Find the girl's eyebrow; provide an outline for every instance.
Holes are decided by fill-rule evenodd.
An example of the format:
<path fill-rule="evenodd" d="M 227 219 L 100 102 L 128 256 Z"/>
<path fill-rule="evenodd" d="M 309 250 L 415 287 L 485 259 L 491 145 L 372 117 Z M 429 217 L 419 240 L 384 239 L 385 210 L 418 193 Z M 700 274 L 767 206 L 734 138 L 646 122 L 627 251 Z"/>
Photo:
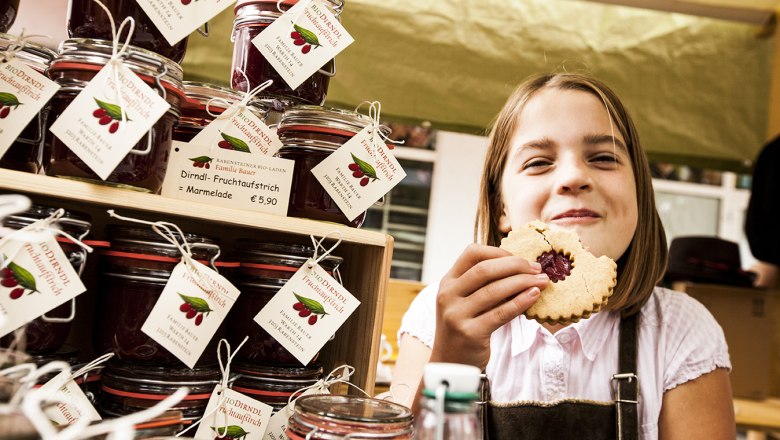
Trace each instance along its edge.
<path fill-rule="evenodd" d="M 626 153 L 628 152 L 627 148 L 623 142 L 619 139 L 614 136 L 607 134 L 591 134 L 587 135 L 583 138 L 583 142 L 587 145 L 593 146 L 597 145 L 604 144 L 614 145 L 618 147 Z"/>
<path fill-rule="evenodd" d="M 542 138 L 530 140 L 526 142 L 519 146 L 512 156 L 512 160 L 516 159 L 524 152 L 528 150 L 544 150 L 549 149 L 555 146 L 555 141 L 547 137 L 542 137 Z"/>

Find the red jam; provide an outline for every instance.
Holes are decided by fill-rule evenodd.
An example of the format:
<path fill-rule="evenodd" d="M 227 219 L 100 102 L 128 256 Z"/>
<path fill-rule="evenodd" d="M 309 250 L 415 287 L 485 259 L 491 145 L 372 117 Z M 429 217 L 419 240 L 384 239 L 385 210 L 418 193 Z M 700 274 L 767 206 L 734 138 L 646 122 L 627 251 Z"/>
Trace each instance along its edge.
<path fill-rule="evenodd" d="M 130 44 L 161 55 L 176 62 L 181 63 L 185 55 L 187 44 L 187 37 L 171 46 L 152 21 L 135 0 L 105 0 L 101 2 L 108 8 L 118 27 L 125 17 L 132 17 L 135 22 L 135 27 Z M 92 0 L 70 0 L 68 4 L 67 23 L 67 31 L 70 38 L 87 38 L 107 40 L 113 39 L 110 23 L 104 10 Z M 124 32 L 121 38 L 125 42 L 126 35 Z"/>
<path fill-rule="evenodd" d="M 111 244 L 110 248 L 100 252 L 100 267 L 97 291 L 98 301 L 95 314 L 95 325 L 93 333 L 94 347 L 97 353 L 114 352 L 119 360 L 148 364 L 184 366 L 176 357 L 140 330 L 160 296 L 174 268 L 182 260 L 178 249 L 149 228 L 108 225 L 107 236 Z M 193 258 L 206 265 L 218 255 L 219 248 L 215 240 L 201 235 L 184 234 L 191 247 Z M 221 328 L 212 339 L 199 360 L 197 365 L 216 365 L 216 349 L 221 333 Z"/>
<path fill-rule="evenodd" d="M 0 3 L 0 32 L 7 32 L 9 28 L 13 25 L 17 15 L 20 1 L 18 0 L 6 0 Z"/>
<path fill-rule="evenodd" d="M 350 222 L 333 199 L 310 171 L 342 145 L 372 122 L 369 117 L 356 112 L 313 106 L 298 106 L 286 111 L 281 120 L 277 131 L 283 144 L 277 156 L 295 161 L 291 187 L 291 194 L 288 206 L 288 216 L 339 223 L 360 228 L 365 218 L 365 211 Z"/>
<path fill-rule="evenodd" d="M 252 40 L 281 15 L 274 0 L 239 0 L 234 8 L 235 16 L 232 38 L 234 45 L 232 66 L 231 85 L 234 90 L 248 91 L 272 78 L 273 84 L 261 92 L 261 96 L 287 99 L 304 104 L 322 105 L 325 101 L 329 80 L 335 73 L 335 61 L 331 60 L 295 89 L 291 89 L 278 73 L 252 43 Z M 340 12 L 341 2 L 325 1 L 326 6 L 336 13 Z M 296 2 L 285 1 L 281 6 L 284 11 Z"/>
<path fill-rule="evenodd" d="M 354 438 L 364 438 L 405 440 L 413 438 L 413 419 L 411 409 L 389 401 L 363 397 L 336 395 L 307 395 L 296 400 L 293 414 L 290 418 L 287 427 L 287 434 L 291 440 L 328 440 Z"/>
<path fill-rule="evenodd" d="M 125 59 L 125 65 L 159 93 L 163 91 L 157 87 L 155 77 L 166 71 L 160 80 L 168 102 L 172 107 L 151 128 L 151 152 L 143 153 L 148 144 L 148 136 L 144 135 L 141 139 L 104 181 L 91 170 L 85 163 L 52 133 L 48 129 L 75 97 L 107 62 L 111 58 L 112 48 L 110 42 L 95 40 L 66 40 L 61 45 L 59 53 L 47 72 L 48 76 L 62 86 L 50 103 L 51 108 L 44 142 L 43 165 L 47 175 L 63 177 L 148 192 L 157 193 L 161 188 L 167 166 L 174 125 L 178 118 L 180 104 L 185 98 L 181 81 L 183 74 L 179 65 L 158 55 L 142 49 L 132 47 L 128 49 L 132 54 L 140 54 L 143 58 L 131 56 Z"/>
<path fill-rule="evenodd" d="M 63 346 L 69 335 L 71 327 L 71 322 L 52 322 L 39 317 L 27 324 L 24 333 L 26 344 L 26 350 L 32 354 L 48 354 L 56 352 Z M 3 226 L 13 229 L 20 229 L 37 221 L 50 217 L 58 208 L 39 205 L 34 205 L 27 211 L 5 217 L 2 222 Z M 59 227 L 64 231 L 76 238 L 83 238 L 89 233 L 92 226 L 90 215 L 75 211 L 66 211 L 58 223 Z M 81 247 L 65 237 L 57 236 L 57 240 L 72 266 L 80 274 L 87 260 L 87 252 Z M 70 300 L 43 315 L 50 318 L 68 318 L 72 312 L 72 306 Z M 10 344 L 13 336 L 5 336 L 2 341 L 2 345 L 6 346 Z"/>
<path fill-rule="evenodd" d="M 102 373 L 101 396 L 97 406 L 98 411 L 106 417 L 117 417 L 130 414 L 150 408 L 174 393 L 181 387 L 187 387 L 190 393 L 170 410 L 182 412 L 182 420 L 195 421 L 202 417 L 212 392 L 222 377 L 217 367 L 178 368 L 167 366 L 146 366 L 112 361 L 106 365 Z"/>
<path fill-rule="evenodd" d="M 48 110 L 48 106 L 44 106 L 42 110 L 34 117 L 22 131 L 17 139 L 13 142 L 0 161 L 0 167 L 24 172 L 38 173 L 42 166 L 41 149 Z M 16 53 L 15 57 L 39 73 L 43 74 L 51 61 L 55 58 L 56 53 L 47 47 L 30 42 L 26 42 L 25 46 L 21 51 Z M 5 51 L 16 38 L 9 35 L 0 34 L 0 51 Z"/>
<path fill-rule="evenodd" d="M 302 389 L 313 385 L 322 378 L 322 366 L 296 367 L 271 367 L 237 363 L 232 366 L 232 371 L 238 373 L 232 389 L 273 407 L 277 411 L 287 405 L 290 399 L 294 394 Z"/>

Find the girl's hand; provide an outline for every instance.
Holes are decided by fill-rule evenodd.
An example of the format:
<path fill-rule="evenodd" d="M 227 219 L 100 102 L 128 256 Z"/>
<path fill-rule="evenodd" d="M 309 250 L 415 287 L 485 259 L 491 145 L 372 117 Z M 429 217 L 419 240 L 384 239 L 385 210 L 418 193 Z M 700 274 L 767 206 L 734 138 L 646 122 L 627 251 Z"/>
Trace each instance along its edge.
<path fill-rule="evenodd" d="M 549 278 L 541 272 L 541 266 L 536 262 L 530 262 L 497 247 L 473 244 L 463 252 L 450 270 L 441 281 L 437 298 L 436 331 L 431 361 L 469 364 L 484 369 L 489 359 L 490 351 L 490 336 L 497 329 L 523 313 L 538 299 L 540 290 L 547 286 Z"/>

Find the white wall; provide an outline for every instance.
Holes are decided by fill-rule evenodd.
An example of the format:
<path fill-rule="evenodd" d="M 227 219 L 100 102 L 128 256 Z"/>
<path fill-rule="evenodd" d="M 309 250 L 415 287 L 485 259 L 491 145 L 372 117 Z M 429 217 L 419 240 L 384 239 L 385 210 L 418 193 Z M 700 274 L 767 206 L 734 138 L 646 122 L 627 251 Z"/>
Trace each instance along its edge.
<path fill-rule="evenodd" d="M 422 276 L 422 282 L 426 284 L 438 281 L 448 270 L 466 246 L 473 241 L 473 232 L 483 160 L 487 149 L 487 137 L 438 131 L 436 142 L 436 156 L 433 175 Z"/>

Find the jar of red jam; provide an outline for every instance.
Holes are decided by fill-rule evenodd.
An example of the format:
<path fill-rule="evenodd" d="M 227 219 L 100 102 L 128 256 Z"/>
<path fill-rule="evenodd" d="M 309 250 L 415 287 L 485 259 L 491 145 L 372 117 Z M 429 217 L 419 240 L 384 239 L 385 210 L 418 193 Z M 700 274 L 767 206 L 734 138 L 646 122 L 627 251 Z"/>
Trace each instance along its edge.
<path fill-rule="evenodd" d="M 68 338 L 72 324 L 70 320 L 65 321 L 73 314 L 73 303 L 69 301 L 49 311 L 42 317 L 37 318 L 27 324 L 25 328 L 24 335 L 26 342 L 26 350 L 32 354 L 46 354 L 53 353 L 60 349 Z M 55 213 L 59 208 L 40 205 L 32 205 L 30 209 L 24 212 L 7 216 L 2 221 L 3 226 L 13 229 L 20 229 L 40 220 L 46 219 Z M 88 214 L 76 211 L 67 210 L 57 223 L 62 230 L 77 239 L 82 239 L 88 235 L 92 226 L 91 218 Z M 83 270 L 87 260 L 87 251 L 69 239 L 60 235 L 55 235 L 56 239 L 74 269 L 80 274 Z M 2 345 L 6 346 L 12 342 L 13 334 L 2 338 Z"/>
<path fill-rule="evenodd" d="M 181 115 L 174 129 L 173 140 L 189 143 L 201 130 L 215 119 L 215 115 L 220 115 L 225 111 L 226 107 L 242 101 L 244 94 L 225 87 L 207 83 L 183 81 L 186 98 L 181 105 Z M 267 99 L 253 99 L 246 107 L 268 125 L 278 123 L 281 113 L 290 104 L 282 101 Z"/>
<path fill-rule="evenodd" d="M 103 370 L 101 381 L 101 397 L 97 406 L 98 412 L 107 417 L 120 417 L 150 408 L 174 393 L 181 387 L 187 387 L 190 393 L 179 403 L 169 410 L 182 412 L 182 420 L 194 422 L 202 417 L 212 392 L 221 380 L 221 374 L 218 367 L 196 367 L 192 369 L 180 367 L 140 365 L 115 361 L 110 361 Z"/>
<path fill-rule="evenodd" d="M 52 133 L 47 130 L 45 137 L 43 157 L 44 169 L 47 175 L 63 177 L 155 193 L 160 192 L 168 161 L 174 126 L 180 115 L 180 104 L 185 98 L 182 82 L 183 71 L 178 64 L 155 53 L 136 47 L 129 47 L 123 63 L 159 93 L 164 95 L 171 107 L 151 128 L 151 148 L 149 149 L 149 135 L 144 135 L 141 139 L 104 181 L 91 170 L 85 163 Z M 61 86 L 50 102 L 50 110 L 47 127 L 52 124 L 99 70 L 103 68 L 112 56 L 112 45 L 111 41 L 79 39 L 65 40 L 61 45 L 57 56 L 52 62 L 46 74 Z M 159 76 L 160 86 L 155 81 Z"/>
<path fill-rule="evenodd" d="M 325 101 L 330 77 L 335 75 L 335 60 L 331 60 L 321 69 L 303 82 L 295 89 L 291 89 L 278 73 L 252 43 L 253 39 L 283 14 L 278 8 L 276 0 L 239 0 L 234 9 L 235 17 L 231 39 L 234 43 L 232 63 L 231 85 L 233 89 L 245 91 L 251 90 L 271 78 L 274 82 L 261 92 L 261 96 L 282 98 L 305 104 L 322 105 Z M 338 18 L 343 6 L 343 1 L 326 0 L 322 3 Z M 278 2 L 283 11 L 289 9 L 298 0 Z"/>
<path fill-rule="evenodd" d="M 177 63 L 181 63 L 185 55 L 187 44 L 187 37 L 172 46 L 168 42 L 162 34 L 136 1 L 130 0 L 102 0 L 103 4 L 108 8 L 117 26 L 127 17 L 133 17 L 136 26 L 129 44 L 161 55 Z M 67 30 L 69 38 L 80 38 L 112 40 L 113 36 L 110 22 L 104 10 L 93 0 L 69 0 L 67 14 Z M 124 43 L 127 34 L 123 33 L 121 38 Z"/>
<path fill-rule="evenodd" d="M 287 434 L 291 440 L 378 439 L 389 439 L 404 440 L 413 438 L 413 428 L 412 413 L 409 408 L 389 401 L 365 397 L 337 395 L 307 395 L 297 399 L 287 426 Z"/>
<path fill-rule="evenodd" d="M 0 167 L 24 172 L 38 173 L 42 166 L 41 149 L 48 110 L 48 104 L 30 121 L 17 138 L 10 146 L 0 160 Z M 26 42 L 24 48 L 15 54 L 15 58 L 39 73 L 43 74 L 51 61 L 55 58 L 56 52 L 44 46 L 30 42 Z M 12 44 L 16 42 L 16 38 L 6 34 L 0 34 L 0 51 L 4 51 Z M 2 17 L 2 11 L 0 11 L 0 17 Z"/>
<path fill-rule="evenodd" d="M 372 122 L 368 116 L 351 111 L 314 106 L 297 106 L 285 112 L 279 124 L 277 132 L 283 144 L 276 156 L 295 161 L 287 215 L 343 224 L 360 228 L 365 218 L 365 212 L 350 221 L 311 172 L 314 167 Z M 386 134 L 390 131 L 384 126 L 380 129 Z"/>
<path fill-rule="evenodd" d="M 293 276 L 307 260 L 314 257 L 314 250 L 312 246 L 289 243 L 270 242 L 246 238 L 237 239 L 237 246 L 229 259 L 240 264 L 236 275 L 238 283 L 243 279 L 256 279 L 287 280 Z M 343 262 L 343 258 L 329 254 L 318 263 L 330 274 Z"/>
<path fill-rule="evenodd" d="M 20 0 L 5 0 L 2 2 L 0 2 L 0 32 L 6 33 L 13 24 L 16 18 L 18 12 Z"/>
<path fill-rule="evenodd" d="M 100 251 L 100 262 L 97 291 L 97 302 L 93 338 L 94 348 L 99 353 L 113 352 L 119 360 L 146 364 L 184 366 L 177 358 L 147 335 L 141 329 L 168 281 L 174 268 L 182 259 L 178 249 L 149 228 L 109 225 L 106 233 L 111 247 Z M 185 237 L 191 248 L 193 258 L 206 265 L 216 258 L 220 251 L 216 240 L 202 235 L 185 233 Z M 198 365 L 215 365 L 217 345 L 221 334 L 221 328 L 214 336 L 198 361 Z M 218 267 L 230 263 L 215 263 Z M 181 243 L 181 237 L 176 233 L 177 238 Z"/>
<path fill-rule="evenodd" d="M 237 375 L 232 389 L 273 407 L 277 411 L 287 405 L 292 395 L 303 389 L 313 385 L 322 378 L 323 371 L 321 366 L 293 367 L 281 367 L 263 366 L 236 362 L 231 368 Z"/>

